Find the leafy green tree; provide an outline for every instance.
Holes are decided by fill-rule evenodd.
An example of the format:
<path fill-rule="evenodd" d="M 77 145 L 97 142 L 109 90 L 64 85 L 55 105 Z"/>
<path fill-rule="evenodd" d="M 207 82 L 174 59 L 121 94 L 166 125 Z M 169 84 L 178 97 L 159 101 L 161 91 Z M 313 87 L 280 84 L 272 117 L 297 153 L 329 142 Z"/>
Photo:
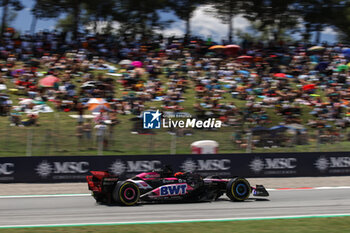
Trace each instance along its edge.
<path fill-rule="evenodd" d="M 199 6 L 207 2 L 203 0 L 170 0 L 169 3 L 169 7 L 175 14 L 179 19 L 184 20 L 186 24 L 185 35 L 186 38 L 189 38 L 191 34 L 190 23 L 190 21 L 192 17 L 194 12 L 197 8 Z"/>
<path fill-rule="evenodd" d="M 232 43 L 234 31 L 233 18 L 238 14 L 243 13 L 242 5 L 242 1 L 234 0 L 228 0 L 216 1 L 214 0 L 215 1 L 211 2 L 212 5 L 212 9 L 208 11 L 211 14 L 215 17 L 221 20 L 223 24 L 227 24 L 228 26 L 228 39 L 229 43 Z"/>
<path fill-rule="evenodd" d="M 325 27 L 331 25 L 330 17 L 324 17 L 327 15 L 329 16 L 333 14 L 334 9 L 340 6 L 337 2 L 339 0 L 300 0 L 294 5 L 298 12 L 298 14 L 302 17 L 305 29 L 304 38 L 307 42 L 311 36 L 311 32 L 316 32 L 315 43 L 319 43 L 321 39 L 321 33 Z M 336 14 L 335 17 L 339 17 Z"/>
<path fill-rule="evenodd" d="M 272 38 L 276 41 L 278 41 L 282 32 L 296 27 L 298 23 L 298 19 L 299 17 L 295 8 L 294 7 L 295 1 L 291 0 L 282 0 L 284 1 L 276 0 L 249 0 L 243 2 L 243 8 L 245 9 L 244 16 L 252 22 L 259 22 L 260 30 L 268 30 Z"/>
<path fill-rule="evenodd" d="M 3 12 L 2 13 L 1 32 L 1 36 L 2 38 L 4 31 L 5 33 L 5 28 L 8 23 L 7 23 L 9 11 L 11 10 L 15 11 L 19 11 L 23 9 L 23 5 L 22 5 L 20 0 L 0 0 L 0 4 L 2 8 Z"/>
<path fill-rule="evenodd" d="M 350 43 L 350 2 L 348 1 L 337 0 L 333 0 L 335 3 L 332 8 L 327 14 L 331 17 L 327 17 L 327 18 L 332 26 L 339 32 L 339 37 L 338 39 L 342 42 Z"/>
<path fill-rule="evenodd" d="M 36 17 L 41 18 L 50 18 L 57 17 L 64 13 L 64 14 L 71 15 L 71 24 L 65 24 L 70 25 L 70 29 L 73 33 L 73 37 L 75 40 L 78 36 L 78 31 L 80 24 L 80 20 L 83 9 L 82 10 L 83 5 L 92 2 L 89 0 L 37 0 L 34 8 L 33 13 Z M 100 3 L 95 2 L 95 5 Z"/>
<path fill-rule="evenodd" d="M 125 18 L 121 11 L 121 4 L 119 4 L 123 1 L 110 0 L 106 0 L 102 1 L 98 4 L 97 5 L 95 0 L 88 0 L 84 6 L 84 12 L 85 10 L 84 18 L 82 21 L 87 24 L 92 23 L 93 23 L 93 30 L 96 34 L 97 30 L 97 24 L 99 21 L 103 21 L 108 22 L 109 25 L 112 21 L 121 21 L 125 20 Z"/>
<path fill-rule="evenodd" d="M 54 18 L 55 18 L 59 17 L 63 10 L 61 6 L 62 5 L 57 4 L 56 1 L 50 0 L 36 0 L 34 5 L 31 11 L 33 16 L 30 32 L 34 34 L 35 30 L 37 19 Z"/>
<path fill-rule="evenodd" d="M 152 34 L 154 30 L 158 30 L 162 29 L 167 22 L 161 21 L 160 16 L 160 12 L 165 10 L 167 6 L 168 1 L 164 0 L 122 0 L 118 6 L 119 11 L 118 12 L 119 17 L 117 19 L 121 24 L 120 31 L 124 34 L 128 34 L 134 37 L 137 35 L 140 35 L 144 38 Z"/>

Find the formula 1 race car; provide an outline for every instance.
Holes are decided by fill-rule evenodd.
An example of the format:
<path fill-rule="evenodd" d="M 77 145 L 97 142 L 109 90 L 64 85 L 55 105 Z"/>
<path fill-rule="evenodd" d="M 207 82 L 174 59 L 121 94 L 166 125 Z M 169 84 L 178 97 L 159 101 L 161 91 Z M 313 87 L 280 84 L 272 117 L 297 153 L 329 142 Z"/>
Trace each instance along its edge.
<path fill-rule="evenodd" d="M 237 177 L 230 179 L 222 179 L 218 177 L 212 177 L 202 178 L 199 174 L 193 173 L 185 173 L 179 172 L 175 174 L 169 169 L 160 169 L 139 174 L 127 180 L 120 180 L 117 176 L 113 175 L 106 171 L 91 171 L 92 175 L 87 177 L 88 187 L 94 197 L 98 203 L 110 204 L 115 203 L 129 206 L 134 205 L 140 202 L 159 202 L 182 201 L 207 201 L 216 200 L 225 193 L 232 201 L 243 201 L 249 198 L 249 195 L 267 197 L 269 195 L 263 185 L 256 185 L 256 187 L 251 187 L 249 183 L 245 178 Z"/>

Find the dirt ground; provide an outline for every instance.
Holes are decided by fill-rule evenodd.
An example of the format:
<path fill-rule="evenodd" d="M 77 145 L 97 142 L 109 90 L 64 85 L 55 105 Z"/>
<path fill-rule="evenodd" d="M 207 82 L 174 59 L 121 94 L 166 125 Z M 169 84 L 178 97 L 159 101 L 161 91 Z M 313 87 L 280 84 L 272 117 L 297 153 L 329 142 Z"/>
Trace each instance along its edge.
<path fill-rule="evenodd" d="M 85 193 L 89 193 L 86 183 L 69 183 L 47 184 L 29 184 L 20 183 L 16 184 L 0 184 L 0 195 L 27 195 L 50 194 L 70 194 Z M 350 176 L 344 176 L 342 177 L 313 177 L 291 178 L 252 178 L 247 180 L 254 186 L 257 184 L 263 184 L 267 188 L 289 188 L 312 187 L 323 187 L 346 186 L 350 186 Z"/>

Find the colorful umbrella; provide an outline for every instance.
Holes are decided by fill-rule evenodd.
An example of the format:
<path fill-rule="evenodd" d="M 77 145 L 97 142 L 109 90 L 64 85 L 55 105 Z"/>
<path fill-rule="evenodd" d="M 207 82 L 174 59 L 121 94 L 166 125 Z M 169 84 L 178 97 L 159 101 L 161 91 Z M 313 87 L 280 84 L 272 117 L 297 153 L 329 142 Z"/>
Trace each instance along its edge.
<path fill-rule="evenodd" d="M 282 73 L 277 73 L 273 75 L 275 76 L 274 77 L 282 78 L 286 78 L 287 77 L 286 74 Z"/>
<path fill-rule="evenodd" d="M 342 52 L 346 57 L 349 57 L 350 55 L 350 48 L 345 48 L 347 49 L 343 49 Z"/>
<path fill-rule="evenodd" d="M 88 108 L 89 110 L 95 112 L 101 111 L 103 109 L 105 110 L 110 108 L 108 107 L 110 107 L 108 103 L 105 99 L 101 98 L 92 98 L 87 102 Z"/>
<path fill-rule="evenodd" d="M 208 48 L 211 50 L 218 49 L 225 49 L 225 46 L 221 45 L 215 45 Z"/>
<path fill-rule="evenodd" d="M 236 58 L 239 60 L 247 60 L 248 61 L 253 60 L 253 57 L 252 56 L 248 56 L 244 55 L 246 56 L 240 56 Z"/>
<path fill-rule="evenodd" d="M 317 87 L 316 86 L 315 84 L 308 84 L 306 85 L 305 85 L 301 88 L 305 91 L 309 90 L 313 90 Z"/>
<path fill-rule="evenodd" d="M 307 50 L 310 51 L 321 51 L 325 49 L 325 47 L 319 46 L 315 46 L 311 47 Z"/>
<path fill-rule="evenodd" d="M 20 105 L 28 105 L 33 103 L 34 101 L 35 100 L 28 98 L 24 98 L 26 99 L 23 99 L 20 101 L 19 102 Z"/>
<path fill-rule="evenodd" d="M 137 68 L 141 68 L 143 64 L 142 63 L 141 61 L 134 61 L 130 64 L 133 66 Z"/>
<path fill-rule="evenodd" d="M 225 48 L 225 54 L 229 56 L 233 56 L 237 54 L 237 53 L 240 49 L 240 46 L 236 45 L 232 45 L 234 44 L 230 45 L 226 45 Z"/>
<path fill-rule="evenodd" d="M 12 77 L 13 76 L 18 76 L 24 74 L 25 70 L 23 69 L 17 69 L 11 72 Z"/>
<path fill-rule="evenodd" d="M 341 65 L 337 67 L 336 71 L 338 72 L 345 71 L 349 69 L 349 66 L 345 65 Z"/>
<path fill-rule="evenodd" d="M 40 86 L 45 87 L 52 87 L 61 80 L 55 76 L 51 75 L 49 75 L 45 77 L 39 81 Z"/>
<path fill-rule="evenodd" d="M 249 76 L 250 74 L 250 72 L 245 70 L 238 70 L 240 71 L 236 71 L 240 74 L 244 74 L 242 75 Z"/>
<path fill-rule="evenodd" d="M 129 65 L 133 62 L 131 60 L 125 59 L 121 61 L 120 60 L 119 65 Z"/>
<path fill-rule="evenodd" d="M 232 45 L 228 45 L 224 46 L 226 50 L 227 49 L 240 49 L 240 46 L 239 45 L 235 45 L 231 44 Z"/>
<path fill-rule="evenodd" d="M 108 106 L 103 105 L 99 105 L 94 108 L 90 110 L 91 109 L 88 109 L 92 112 L 103 112 L 110 111 L 110 108 L 106 107 Z"/>

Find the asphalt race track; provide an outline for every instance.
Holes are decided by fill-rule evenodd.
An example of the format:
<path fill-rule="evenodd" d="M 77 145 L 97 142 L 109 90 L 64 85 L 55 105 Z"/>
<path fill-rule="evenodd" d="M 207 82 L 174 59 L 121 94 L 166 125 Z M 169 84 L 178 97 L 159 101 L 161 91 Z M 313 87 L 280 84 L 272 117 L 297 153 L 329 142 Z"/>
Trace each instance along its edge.
<path fill-rule="evenodd" d="M 91 196 L 34 197 L 6 197 L 0 198 L 0 227 L 8 226 L 27 225 L 68 224 L 107 223 L 149 221 L 166 221 L 198 219 L 214 219 L 235 218 L 258 217 L 269 217 L 299 215 L 315 215 L 350 214 L 350 189 L 341 189 L 297 190 L 286 190 L 270 191 L 270 196 L 269 200 L 257 200 L 251 199 L 248 201 L 239 203 L 230 201 L 224 197 L 215 202 L 176 204 L 146 204 L 130 207 L 97 205 Z"/>

